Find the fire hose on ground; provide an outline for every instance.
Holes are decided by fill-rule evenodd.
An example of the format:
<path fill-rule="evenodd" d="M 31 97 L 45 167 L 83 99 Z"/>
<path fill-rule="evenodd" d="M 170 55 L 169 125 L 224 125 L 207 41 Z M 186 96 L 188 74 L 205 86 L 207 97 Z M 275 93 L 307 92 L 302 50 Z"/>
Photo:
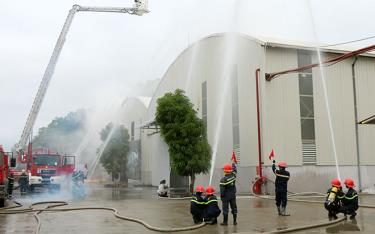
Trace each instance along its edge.
<path fill-rule="evenodd" d="M 56 208 L 54 207 L 65 206 L 69 204 L 64 201 L 46 201 L 42 202 L 32 203 L 29 208 L 21 209 L 13 209 L 15 208 L 19 208 L 23 206 L 19 203 L 15 201 L 13 206 L 3 208 L 0 210 L 0 214 L 19 214 L 30 213 L 34 212 L 34 216 L 37 222 L 37 226 L 34 232 L 35 234 L 39 234 L 41 226 L 41 221 L 38 215 L 44 212 L 65 212 L 72 211 L 95 210 L 104 210 L 113 212 L 114 216 L 119 219 L 125 220 L 138 223 L 149 229 L 153 231 L 164 232 L 176 232 L 192 230 L 200 228 L 206 225 L 204 222 L 200 224 L 192 226 L 185 227 L 171 228 L 166 228 L 156 227 L 149 224 L 142 220 L 130 217 L 120 215 L 117 209 L 110 207 L 84 207 L 62 208 Z M 46 208 L 38 209 L 32 208 L 38 205 L 42 205 L 47 204 Z"/>
<path fill-rule="evenodd" d="M 28 208 L 20 209 L 15 208 L 21 208 L 22 204 L 16 202 L 11 206 L 3 208 L 0 208 L 0 214 L 15 214 L 34 213 L 34 216 L 37 222 L 37 226 L 35 229 L 34 233 L 39 234 L 41 226 L 41 221 L 39 215 L 43 212 L 65 212 L 72 211 L 95 210 L 104 210 L 113 212 L 114 216 L 120 219 L 138 223 L 150 230 L 161 232 L 174 232 L 187 231 L 197 229 L 205 226 L 205 222 L 198 225 L 178 228 L 167 228 L 155 227 L 149 224 L 142 220 L 130 217 L 120 215 L 117 209 L 110 207 L 83 207 L 61 208 L 57 208 L 55 207 L 65 206 L 69 204 L 64 201 L 45 201 L 43 202 L 32 203 Z M 342 217 L 333 221 L 323 222 L 302 226 L 272 231 L 268 233 L 288 233 L 297 231 L 301 231 L 311 229 L 322 227 L 331 226 L 337 224 L 346 220 L 346 217 Z M 325 194 L 314 192 L 309 192 L 295 193 L 288 191 L 290 194 L 287 196 L 289 197 L 288 201 L 296 202 L 313 203 L 317 203 L 321 204 L 321 201 L 311 201 L 300 199 L 295 199 L 290 197 L 302 196 L 311 198 L 312 197 L 324 197 Z M 252 190 L 252 195 L 257 198 L 264 199 L 272 200 L 275 198 L 272 196 L 267 196 L 255 194 Z M 269 181 L 273 183 L 273 181 L 265 177 L 263 177 L 254 182 L 254 184 L 262 180 L 262 182 Z M 371 205 L 362 205 L 358 205 L 363 208 L 375 208 L 375 206 Z M 42 205 L 44 204 L 48 205 L 44 208 L 40 209 L 33 208 L 38 205 Z M 248 198 L 248 196 L 243 197 L 239 196 L 239 198 Z M 176 198 L 179 199 L 189 199 L 186 197 L 184 198 Z M 316 196 L 305 196 L 307 195 L 311 195 L 313 194 Z"/>
<path fill-rule="evenodd" d="M 322 227 L 330 226 L 343 222 L 347 220 L 346 216 L 345 216 L 332 221 L 321 222 L 313 224 L 296 227 L 279 230 L 275 230 L 267 233 L 288 233 L 297 231 L 301 231 L 311 229 Z M 290 197 L 303 195 L 303 196 L 311 198 L 311 196 L 307 196 L 305 195 L 308 195 L 315 194 L 319 196 L 312 196 L 313 197 L 325 197 L 326 195 L 322 193 L 316 192 L 306 192 L 296 193 L 288 191 L 288 201 L 296 202 L 311 203 L 317 203 L 322 204 L 322 201 L 309 200 L 297 199 L 290 199 Z M 253 192 L 252 190 L 252 195 L 258 198 L 263 199 L 273 200 L 276 198 L 273 196 L 269 196 L 259 195 Z M 261 177 L 263 178 L 259 178 L 254 182 L 253 186 L 253 190 L 254 190 L 255 184 L 261 182 L 259 183 L 263 183 L 266 181 L 275 182 L 265 177 Z M 359 207 L 375 209 L 375 205 L 371 205 L 359 204 Z"/>

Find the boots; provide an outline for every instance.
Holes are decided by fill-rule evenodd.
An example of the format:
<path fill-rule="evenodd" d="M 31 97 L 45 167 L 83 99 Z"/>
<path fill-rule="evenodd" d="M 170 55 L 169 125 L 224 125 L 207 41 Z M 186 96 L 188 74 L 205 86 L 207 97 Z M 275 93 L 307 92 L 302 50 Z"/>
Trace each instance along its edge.
<path fill-rule="evenodd" d="M 237 225 L 237 214 L 233 214 L 233 225 Z"/>
<path fill-rule="evenodd" d="M 220 223 L 220 225 L 227 226 L 228 224 L 228 215 L 227 214 L 225 215 L 226 214 L 223 215 L 224 219 L 222 223 Z"/>
<path fill-rule="evenodd" d="M 290 216 L 290 214 L 286 213 L 286 207 L 281 207 L 281 215 L 284 216 Z"/>
<path fill-rule="evenodd" d="M 279 217 L 281 214 L 282 216 L 281 211 L 281 206 L 277 206 L 278 212 Z"/>

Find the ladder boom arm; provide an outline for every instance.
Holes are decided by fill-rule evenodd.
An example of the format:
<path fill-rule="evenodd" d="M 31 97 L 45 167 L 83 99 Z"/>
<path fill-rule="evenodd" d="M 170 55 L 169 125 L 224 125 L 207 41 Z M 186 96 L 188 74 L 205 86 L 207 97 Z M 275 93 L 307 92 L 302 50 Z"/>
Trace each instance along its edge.
<path fill-rule="evenodd" d="M 63 27 L 56 43 L 48 64 L 39 87 L 30 112 L 29 114 L 20 139 L 16 146 L 17 151 L 24 149 L 26 145 L 27 141 L 30 136 L 37 117 L 39 112 L 51 79 L 55 70 L 56 65 L 64 44 L 66 39 L 67 34 L 69 30 L 75 15 L 79 11 L 98 12 L 121 13 L 126 13 L 140 16 L 144 14 L 149 12 L 147 6 L 148 8 L 148 0 L 135 0 L 134 6 L 129 8 L 113 7 L 93 7 L 74 5 L 70 11 L 66 19 Z"/>

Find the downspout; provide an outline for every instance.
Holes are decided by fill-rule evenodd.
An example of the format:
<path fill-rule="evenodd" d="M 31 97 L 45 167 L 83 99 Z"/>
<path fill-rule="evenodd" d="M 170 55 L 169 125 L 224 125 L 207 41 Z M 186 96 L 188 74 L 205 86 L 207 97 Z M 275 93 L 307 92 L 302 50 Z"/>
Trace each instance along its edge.
<path fill-rule="evenodd" d="M 260 76 L 259 78 L 260 72 L 260 68 L 259 68 L 255 70 L 256 84 L 256 101 L 257 117 L 257 121 L 258 139 L 258 161 L 259 173 L 259 177 L 261 178 L 263 177 L 262 170 L 262 161 L 261 142 L 261 134 L 260 115 L 260 110 L 259 86 L 259 82 Z"/>
<path fill-rule="evenodd" d="M 355 74 L 355 65 L 358 59 L 356 56 L 352 64 L 352 72 L 353 92 L 354 109 L 355 119 L 355 127 L 356 143 L 357 159 L 357 163 L 358 183 L 358 188 L 361 193 L 362 190 L 361 175 L 360 162 L 360 158 L 359 139 L 358 122 L 358 118 L 357 99 L 356 89 Z"/>

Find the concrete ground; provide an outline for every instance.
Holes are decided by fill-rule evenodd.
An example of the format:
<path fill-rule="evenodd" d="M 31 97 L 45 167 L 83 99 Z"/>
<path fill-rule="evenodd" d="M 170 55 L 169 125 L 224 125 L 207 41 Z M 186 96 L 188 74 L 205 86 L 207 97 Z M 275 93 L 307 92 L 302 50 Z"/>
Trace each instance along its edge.
<path fill-rule="evenodd" d="M 189 211 L 190 204 L 189 200 L 178 200 L 158 199 L 155 195 L 157 189 L 146 187 L 135 187 L 126 189 L 114 190 L 110 188 L 105 188 L 101 185 L 89 185 L 87 189 L 87 196 L 82 200 L 73 200 L 69 191 L 58 194 L 50 194 L 38 193 L 20 198 L 16 196 L 15 200 L 25 204 L 45 200 L 63 200 L 68 201 L 71 207 L 86 206 L 104 206 L 117 208 L 120 214 L 144 220 L 152 226 L 165 227 L 181 227 L 193 225 Z M 328 220 L 327 213 L 324 209 L 322 204 L 316 204 L 289 202 L 288 209 L 292 216 L 287 217 L 281 217 L 277 215 L 274 201 L 248 197 L 238 199 L 239 216 L 237 226 L 232 225 L 232 218 L 229 219 L 230 225 L 226 227 L 218 225 L 207 225 L 199 229 L 180 233 L 237 233 L 241 232 L 250 233 L 259 233 L 305 225 Z M 107 211 L 77 211 L 53 213 L 44 212 L 40 215 L 42 222 L 41 233 L 88 233 L 92 234 L 101 233 L 156 233 L 139 224 L 115 218 L 111 212 Z M 350 233 L 354 232 L 369 233 L 374 233 L 375 227 L 375 209 L 360 208 L 356 221 L 350 221 L 330 227 L 305 231 L 299 233 Z M 10 215 L 0 215 L 0 233 L 32 233 L 36 223 L 32 214 L 14 214 Z M 364 196 L 361 202 L 367 204 L 375 204 L 375 196 Z M 219 221 L 223 220 L 220 215 Z"/>

